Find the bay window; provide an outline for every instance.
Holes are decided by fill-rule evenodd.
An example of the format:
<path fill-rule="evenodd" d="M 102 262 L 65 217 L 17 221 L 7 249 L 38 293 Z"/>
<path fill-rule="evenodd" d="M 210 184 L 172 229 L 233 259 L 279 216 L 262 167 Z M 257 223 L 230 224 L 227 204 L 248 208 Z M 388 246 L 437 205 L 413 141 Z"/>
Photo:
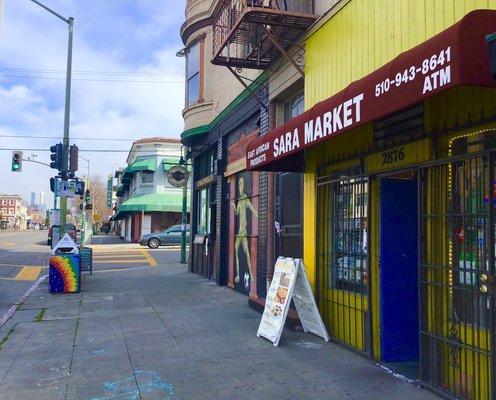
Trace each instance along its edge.
<path fill-rule="evenodd" d="M 189 47 L 186 51 L 186 105 L 187 107 L 197 103 L 202 100 L 202 79 L 203 49 L 203 41 L 200 40 Z"/>

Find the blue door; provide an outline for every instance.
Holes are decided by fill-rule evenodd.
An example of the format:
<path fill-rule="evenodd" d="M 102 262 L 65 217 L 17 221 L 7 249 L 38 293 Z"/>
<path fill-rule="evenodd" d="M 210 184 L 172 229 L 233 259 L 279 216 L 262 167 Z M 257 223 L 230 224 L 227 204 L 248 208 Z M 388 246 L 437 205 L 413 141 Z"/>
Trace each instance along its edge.
<path fill-rule="evenodd" d="M 381 184 L 380 207 L 380 281 L 381 317 L 381 353 L 383 362 L 395 362 L 418 361 L 419 355 L 418 257 L 418 204 L 417 183 L 416 179 L 382 179 Z"/>

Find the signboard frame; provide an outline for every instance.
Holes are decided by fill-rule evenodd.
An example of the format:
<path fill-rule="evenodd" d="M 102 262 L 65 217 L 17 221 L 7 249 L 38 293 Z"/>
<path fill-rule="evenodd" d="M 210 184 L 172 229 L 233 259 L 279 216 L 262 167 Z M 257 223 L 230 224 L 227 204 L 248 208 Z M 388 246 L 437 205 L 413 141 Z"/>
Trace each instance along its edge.
<path fill-rule="evenodd" d="M 264 337 L 272 342 L 274 346 L 278 347 L 291 301 L 293 300 L 304 331 L 307 333 L 312 333 L 323 338 L 327 343 L 330 339 L 317 307 L 312 289 L 302 260 L 289 258 L 279 257 L 276 262 L 274 270 L 274 275 L 266 297 L 265 307 L 257 333 L 257 337 Z M 284 298 L 282 302 L 282 295 Z"/>

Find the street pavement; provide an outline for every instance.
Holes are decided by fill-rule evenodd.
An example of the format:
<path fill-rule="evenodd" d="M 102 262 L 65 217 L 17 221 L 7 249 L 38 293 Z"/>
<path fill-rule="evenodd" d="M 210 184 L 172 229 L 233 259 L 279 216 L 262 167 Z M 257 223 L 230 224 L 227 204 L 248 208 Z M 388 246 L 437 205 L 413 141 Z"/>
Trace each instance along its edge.
<path fill-rule="evenodd" d="M 179 249 L 163 248 L 154 251 L 118 243 L 94 245 L 95 274 L 83 276 L 82 293 L 73 295 L 49 295 L 46 281 L 22 304 L 12 318 L 0 330 L 0 399 L 23 399 L 52 400 L 63 399 L 94 400 L 117 399 L 141 400 L 168 399 L 292 400 L 297 399 L 437 399 L 433 394 L 395 377 L 357 354 L 312 335 L 285 329 L 279 348 L 255 336 L 261 315 L 249 308 L 245 296 L 188 272 L 184 265 L 178 264 Z"/>
<path fill-rule="evenodd" d="M 10 307 L 21 297 L 46 269 L 48 260 L 49 248 L 46 244 L 48 230 L 34 230 L 32 231 L 0 231 L 0 317 L 5 314 Z"/>
<path fill-rule="evenodd" d="M 0 231 L 0 318 L 16 303 L 38 278 L 48 272 L 48 262 L 50 247 L 46 245 L 48 230 L 28 230 L 26 231 Z M 133 244 L 126 243 L 118 237 L 110 235 L 111 236 L 97 236 L 92 239 L 94 254 L 94 271 L 104 271 L 118 269 L 126 269 L 147 266 L 156 266 L 157 262 L 151 253 L 155 252 L 157 258 L 161 263 L 176 259 L 170 256 L 172 248 L 152 250 Z"/>

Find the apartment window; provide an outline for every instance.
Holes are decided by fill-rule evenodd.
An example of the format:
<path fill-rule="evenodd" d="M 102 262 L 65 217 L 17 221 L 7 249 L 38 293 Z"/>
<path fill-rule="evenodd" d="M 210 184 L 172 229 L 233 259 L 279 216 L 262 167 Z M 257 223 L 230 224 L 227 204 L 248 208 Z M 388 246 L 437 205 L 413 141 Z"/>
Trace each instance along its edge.
<path fill-rule="evenodd" d="M 9 200 L 9 204 L 10 206 L 14 205 L 14 201 L 13 200 Z"/>
<path fill-rule="evenodd" d="M 3 215 L 6 215 L 7 213 L 7 209 L 6 208 L 2 208 L 1 212 L 2 212 Z"/>
<path fill-rule="evenodd" d="M 284 103 L 284 123 L 297 116 L 304 112 L 304 92 L 301 92 L 295 96 Z"/>
<path fill-rule="evenodd" d="M 190 106 L 200 101 L 202 96 L 202 81 L 201 73 L 203 41 L 198 41 L 186 50 L 186 105 Z"/>
<path fill-rule="evenodd" d="M 154 175 L 154 173 L 153 172 L 145 171 L 143 172 L 141 172 L 141 182 L 144 184 L 149 183 L 153 183 Z"/>
<path fill-rule="evenodd" d="M 7 200 L 6 199 L 2 199 L 2 205 L 7 205 Z"/>
<path fill-rule="evenodd" d="M 15 214 L 14 209 L 13 208 L 9 208 L 9 215 L 11 215 Z"/>

